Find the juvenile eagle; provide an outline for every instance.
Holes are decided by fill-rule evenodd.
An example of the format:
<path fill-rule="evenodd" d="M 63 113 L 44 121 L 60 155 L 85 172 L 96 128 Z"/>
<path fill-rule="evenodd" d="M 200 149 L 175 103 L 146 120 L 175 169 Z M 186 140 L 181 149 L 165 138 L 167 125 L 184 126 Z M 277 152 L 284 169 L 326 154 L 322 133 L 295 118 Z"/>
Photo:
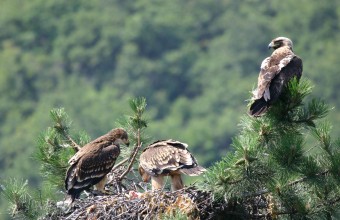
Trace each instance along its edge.
<path fill-rule="evenodd" d="M 110 131 L 106 134 L 90 142 L 81 148 L 69 161 L 70 166 L 67 171 L 65 181 L 65 186 L 68 195 L 70 195 L 72 202 L 79 197 L 82 191 L 88 189 L 93 185 L 95 185 L 97 190 L 105 193 L 104 187 L 106 183 L 106 174 L 110 172 L 115 163 L 116 160 L 120 153 L 120 148 L 119 144 L 122 143 L 128 146 L 129 142 L 127 133 L 124 129 L 118 128 Z"/>
<path fill-rule="evenodd" d="M 258 84 L 257 88 L 253 92 L 253 96 L 252 100 L 255 100 L 251 105 L 249 112 L 250 115 L 256 117 L 260 116 L 266 112 L 272 103 L 276 101 L 279 97 L 284 87 L 290 79 L 292 79 L 295 75 L 299 81 L 301 77 L 303 68 L 302 61 L 298 56 L 293 53 L 293 45 L 292 41 L 288 38 L 284 37 L 279 37 L 272 40 L 268 47 L 274 49 L 272 55 L 263 60 L 260 71 L 258 79 Z"/>
<path fill-rule="evenodd" d="M 146 148 L 143 151 L 140 157 L 139 172 L 144 182 L 148 182 L 151 177 L 152 190 L 162 189 L 164 185 L 164 176 L 170 176 L 171 180 L 171 187 L 173 191 L 183 188 L 183 182 L 180 174 L 185 174 L 191 176 L 196 176 L 200 174 L 206 170 L 197 164 L 196 160 L 193 156 L 187 149 L 188 145 L 184 143 L 170 139 L 170 140 L 157 141 L 151 144 Z"/>

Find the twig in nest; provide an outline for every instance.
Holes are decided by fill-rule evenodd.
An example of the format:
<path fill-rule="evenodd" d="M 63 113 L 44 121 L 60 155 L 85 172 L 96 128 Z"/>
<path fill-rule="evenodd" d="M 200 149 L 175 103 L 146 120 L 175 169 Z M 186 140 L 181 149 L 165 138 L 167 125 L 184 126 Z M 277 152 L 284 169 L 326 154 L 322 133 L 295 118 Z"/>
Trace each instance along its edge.
<path fill-rule="evenodd" d="M 129 160 L 129 158 L 126 158 L 120 162 L 113 167 L 111 171 L 111 172 L 117 169 Z"/>
<path fill-rule="evenodd" d="M 121 182 L 124 177 L 129 173 L 132 167 L 138 153 L 140 148 L 141 148 L 142 144 L 140 138 L 140 129 L 138 129 L 137 132 L 137 145 L 133 151 L 132 155 L 133 156 L 129 158 L 131 159 L 129 164 L 125 172 L 124 171 L 118 179 L 118 182 Z"/>
<path fill-rule="evenodd" d="M 135 147 L 137 148 L 135 148 L 131 158 L 131 160 L 128 166 L 128 167 L 122 175 L 121 173 L 121 175 L 118 179 L 118 181 L 121 181 L 124 177 L 125 175 L 126 177 L 127 173 L 129 173 L 132 167 L 136 157 L 140 148 L 141 148 L 142 144 L 141 142 L 140 144 Z"/>

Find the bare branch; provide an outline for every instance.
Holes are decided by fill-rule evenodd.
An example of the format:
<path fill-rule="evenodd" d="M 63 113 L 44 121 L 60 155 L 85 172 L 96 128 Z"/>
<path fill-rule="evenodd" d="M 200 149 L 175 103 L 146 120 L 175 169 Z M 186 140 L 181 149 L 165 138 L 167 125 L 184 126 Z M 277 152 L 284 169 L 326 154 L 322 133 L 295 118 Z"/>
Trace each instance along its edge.
<path fill-rule="evenodd" d="M 113 167 L 111 171 L 113 171 L 117 169 L 129 160 L 131 158 L 126 158 L 124 159 Z"/>
<path fill-rule="evenodd" d="M 77 151 L 78 151 L 82 148 L 70 137 L 70 135 L 66 133 L 64 129 L 62 129 L 62 134 L 67 140 L 67 141 L 71 143 L 72 148 L 76 150 Z"/>
<path fill-rule="evenodd" d="M 132 167 L 138 153 L 140 148 L 141 148 L 142 144 L 140 140 L 140 129 L 138 129 L 137 132 L 137 145 L 134 150 L 132 154 L 132 157 L 129 158 L 131 159 L 127 169 L 126 170 L 118 179 L 118 181 L 121 181 L 124 177 L 125 176 L 129 173 Z"/>
<path fill-rule="evenodd" d="M 77 151 L 78 151 L 82 148 L 71 138 L 71 136 L 65 133 L 64 134 L 64 135 L 69 142 L 71 142 L 71 144 L 72 148 L 76 150 Z"/>

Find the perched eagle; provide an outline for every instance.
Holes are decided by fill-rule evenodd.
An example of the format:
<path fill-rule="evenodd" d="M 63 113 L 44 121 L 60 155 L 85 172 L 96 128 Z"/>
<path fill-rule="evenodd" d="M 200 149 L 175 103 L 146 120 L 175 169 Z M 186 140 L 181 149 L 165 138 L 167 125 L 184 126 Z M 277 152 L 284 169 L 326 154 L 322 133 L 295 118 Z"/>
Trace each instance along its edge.
<path fill-rule="evenodd" d="M 69 161 L 70 166 L 67 171 L 65 181 L 65 186 L 67 193 L 71 198 L 71 202 L 78 198 L 83 190 L 89 189 L 93 185 L 95 185 L 97 190 L 105 193 L 104 189 L 106 182 L 106 174 L 110 172 L 115 163 L 116 159 L 120 153 L 120 148 L 119 144 L 122 143 L 128 146 L 129 142 L 127 133 L 124 129 L 118 128 L 110 131 L 106 134 L 90 142 L 81 148 Z"/>
<path fill-rule="evenodd" d="M 271 56 L 264 59 L 261 65 L 261 68 L 258 79 L 258 84 L 257 88 L 253 92 L 253 96 L 252 100 L 254 101 L 251 105 L 249 112 L 250 115 L 256 117 L 260 116 L 266 112 L 270 105 L 278 99 L 284 87 L 290 79 L 296 76 L 298 80 L 301 78 L 303 68 L 302 61 L 298 56 L 294 54 L 293 49 L 293 45 L 292 41 L 288 38 L 284 37 L 279 37 L 272 40 L 268 47 L 274 49 L 274 50 Z"/>
<path fill-rule="evenodd" d="M 206 170 L 197 164 L 196 160 L 193 156 L 187 149 L 188 145 L 184 143 L 170 139 L 170 140 L 157 141 L 151 144 L 146 148 L 143 151 L 140 157 L 139 172 L 144 182 L 148 182 L 151 177 L 152 190 L 162 189 L 164 185 L 164 176 L 170 176 L 171 180 L 171 187 L 173 191 L 183 188 L 183 182 L 181 178 L 181 174 L 185 174 L 191 176 L 196 176 L 200 174 Z"/>

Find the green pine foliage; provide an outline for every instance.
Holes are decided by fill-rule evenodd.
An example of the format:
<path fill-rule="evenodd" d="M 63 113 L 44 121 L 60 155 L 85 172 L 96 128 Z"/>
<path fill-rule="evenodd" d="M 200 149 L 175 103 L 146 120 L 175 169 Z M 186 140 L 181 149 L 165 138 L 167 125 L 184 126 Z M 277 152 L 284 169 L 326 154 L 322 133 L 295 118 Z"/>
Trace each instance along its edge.
<path fill-rule="evenodd" d="M 149 141 L 149 137 L 145 133 L 146 129 L 148 126 L 148 122 L 144 115 L 147 105 L 146 99 L 143 97 L 138 97 L 129 100 L 130 109 L 132 110 L 132 115 L 126 115 L 118 120 L 117 125 L 126 129 L 129 135 L 130 146 L 131 145 L 135 147 L 131 148 L 121 148 L 121 152 L 120 156 L 124 158 L 119 164 L 123 164 L 123 172 L 118 174 L 117 182 L 121 190 L 122 180 L 127 176 L 126 180 L 130 181 L 129 184 L 134 181 L 137 181 L 139 175 L 135 172 L 139 156 L 141 152 L 142 147 Z M 125 186 L 125 189 L 129 188 Z"/>
<path fill-rule="evenodd" d="M 141 143 L 145 143 L 149 141 L 149 140 L 148 136 L 144 133 L 148 125 L 148 122 L 144 115 L 145 111 L 147 105 L 146 100 L 144 97 L 138 97 L 129 100 L 129 104 L 130 108 L 132 111 L 132 115 L 126 115 L 118 120 L 116 124 L 120 127 L 124 127 L 127 131 L 129 134 L 129 139 L 131 143 L 133 146 L 137 146 L 141 144 Z M 122 154 L 123 155 L 128 155 L 123 149 Z M 129 153 L 131 153 L 130 150 Z"/>
<path fill-rule="evenodd" d="M 68 161 L 76 151 L 75 148 L 80 146 L 71 138 L 70 132 L 71 122 L 67 114 L 63 108 L 57 109 L 51 109 L 50 114 L 53 124 L 54 125 L 50 127 L 38 138 L 37 149 L 35 157 L 41 164 L 41 173 L 45 181 L 47 181 L 51 184 L 56 186 L 59 189 L 64 189 L 64 180 L 66 171 L 68 167 Z M 78 136 L 79 143 L 82 145 L 88 142 L 89 140 L 88 136 L 81 132 Z"/>
<path fill-rule="evenodd" d="M 10 202 L 10 212 L 12 217 L 15 217 L 13 216 L 29 219 L 34 219 L 34 218 L 37 214 L 37 210 L 34 205 L 35 201 L 32 197 L 28 192 L 28 186 L 27 188 L 28 182 L 26 181 L 21 181 L 13 179 L 8 179 L 8 180 L 4 182 L 1 186 L 2 190 L 1 193 L 6 199 L 6 200 Z"/>
<path fill-rule="evenodd" d="M 41 165 L 40 173 L 43 178 L 43 183 L 40 190 L 33 189 L 28 185 L 28 181 L 19 181 L 15 179 L 3 182 L 1 186 L 1 194 L 11 203 L 10 206 L 12 216 L 18 218 L 36 219 L 40 216 L 44 216 L 49 213 L 57 211 L 54 203 L 64 195 L 64 185 L 65 174 L 69 165 L 68 161 L 76 152 L 82 146 L 89 142 L 90 138 L 83 131 L 74 136 L 71 128 L 72 124 L 67 114 L 63 108 L 59 108 L 50 110 L 50 116 L 52 120 L 52 126 L 47 128 L 45 132 L 39 136 L 37 144 L 37 149 L 35 154 L 35 158 Z M 146 128 L 148 123 L 144 116 L 145 111 L 147 104 L 145 98 L 139 97 L 129 101 L 130 107 L 132 111 L 132 115 L 127 115 L 116 124 L 128 130 L 130 140 L 135 147 L 131 150 L 126 150 L 130 148 L 122 148 L 122 152 L 120 164 L 123 168 L 118 171 L 120 185 L 122 180 L 126 180 L 125 176 L 131 173 L 131 170 L 136 163 L 136 158 L 139 154 L 144 140 L 147 141 L 144 134 Z M 131 181 L 130 177 L 127 181 Z"/>
<path fill-rule="evenodd" d="M 36 187 L 42 184 L 37 163 L 29 157 L 35 150 L 35 137 L 51 123 L 46 112 L 53 108 L 64 106 L 77 125 L 93 137 L 97 137 L 113 127 L 107 122 L 124 114 L 124 105 L 130 96 L 145 96 L 151 105 L 147 107 L 152 125 L 147 132 L 157 139 L 172 137 L 188 143 L 202 165 L 207 166 L 220 159 L 227 151 L 232 138 L 236 133 L 235 128 L 242 114 L 248 89 L 256 80 L 259 63 L 270 53 L 266 49 L 269 40 L 277 36 L 287 36 L 294 40 L 294 51 L 303 59 L 305 73 L 317 86 L 314 90 L 316 96 L 321 97 L 337 109 L 340 107 L 338 83 L 340 48 L 338 41 L 340 34 L 340 4 L 338 0 L 318 1 L 306 1 L 286 0 L 284 4 L 277 0 L 230 1 L 226 0 L 212 1 L 201 0 L 191 1 L 174 0 L 170 1 L 107 1 L 95 0 L 89 1 L 3 0 L 0 9 L 0 27 L 4 27 L 0 33 L 0 134 L 0 179 L 12 177 L 27 179 Z M 335 124 L 340 124 L 340 111 L 332 111 L 328 118 Z M 5 204 L 0 197 L 0 212 L 4 214 Z M 333 134 L 339 134 L 340 127 L 334 125 Z"/>
<path fill-rule="evenodd" d="M 19 181 L 16 179 L 9 179 L 2 184 L 2 193 L 8 202 L 9 200 L 12 217 L 28 219 L 34 219 L 51 211 L 50 202 L 63 198 L 63 194 L 61 193 L 64 189 L 64 181 L 65 175 L 68 165 L 68 161 L 75 152 L 74 148 L 79 147 L 78 142 L 83 145 L 88 142 L 89 139 L 87 135 L 83 133 L 79 133 L 77 137 L 77 142 L 72 139 L 70 134 L 71 122 L 63 107 L 58 109 L 52 109 L 50 112 L 50 116 L 54 125 L 47 128 L 45 132 L 38 137 L 36 151 L 33 157 L 41 164 L 40 171 L 43 181 L 39 189 L 35 189 L 28 185 L 28 181 Z"/>
<path fill-rule="evenodd" d="M 3 0 L 0 9 L 0 27 L 4 27 L 0 33 L 0 123 L 0 161 L 1 171 L 0 178 L 16 177 L 26 179 L 37 187 L 41 184 L 38 166 L 30 156 L 35 149 L 35 137 L 50 124 L 50 120 L 46 112 L 53 108 L 64 106 L 78 126 L 94 138 L 110 129 L 112 125 L 107 122 L 124 114 L 125 104 L 129 97 L 144 96 L 152 104 L 148 106 L 152 123 L 147 132 L 157 139 L 172 137 L 190 144 L 190 148 L 202 165 L 207 166 L 221 158 L 226 152 L 236 129 L 250 85 L 256 82 L 257 72 L 262 59 L 271 53 L 265 47 L 272 38 L 281 35 L 290 37 L 294 42 L 294 51 L 303 59 L 305 71 L 312 81 L 318 84 L 314 93 L 339 109 L 338 57 L 340 57 L 339 30 L 340 21 L 338 0 L 304 2 L 292 0 L 280 1 L 265 0 L 239 1 L 209 1 L 203 0 L 189 1 L 175 0 L 166 2 L 145 0 L 135 1 L 107 1 L 95 0 L 89 1 Z M 329 119 L 339 125 L 340 111 L 331 111 Z M 340 128 L 334 125 L 333 134 L 339 133 Z M 0 200 L 0 209 L 4 209 L 4 203 Z"/>
<path fill-rule="evenodd" d="M 329 218 L 329 216 L 336 216 L 336 211 L 340 206 L 340 180 L 339 176 L 340 170 L 340 151 L 339 140 L 333 141 L 330 136 L 331 129 L 330 124 L 319 120 L 325 117 L 330 109 L 323 101 L 315 99 L 305 102 L 306 96 L 311 93 L 311 83 L 307 80 L 302 80 L 299 84 L 297 80 L 292 80 L 287 87 L 279 101 L 273 105 L 263 117 L 254 118 L 247 115 L 242 118 L 240 125 L 240 134 L 233 139 L 232 143 L 233 151 L 228 153 L 221 161 L 212 166 L 205 175 L 205 180 L 202 186 L 205 190 L 212 191 L 217 201 L 224 202 L 234 211 L 229 212 L 229 216 L 248 218 L 262 217 L 284 219 L 288 218 L 299 219 L 303 218 L 310 219 Z M 312 135 L 313 139 L 308 134 Z"/>

